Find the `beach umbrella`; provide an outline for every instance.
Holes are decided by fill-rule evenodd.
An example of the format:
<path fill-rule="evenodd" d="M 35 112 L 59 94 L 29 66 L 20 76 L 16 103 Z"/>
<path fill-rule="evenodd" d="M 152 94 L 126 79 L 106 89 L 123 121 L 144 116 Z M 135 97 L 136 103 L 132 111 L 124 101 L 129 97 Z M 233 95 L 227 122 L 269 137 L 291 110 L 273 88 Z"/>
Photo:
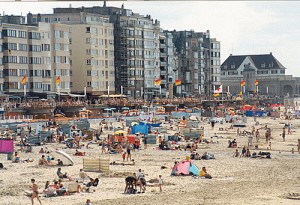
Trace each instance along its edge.
<path fill-rule="evenodd" d="M 111 108 L 105 108 L 107 109 L 103 109 L 106 111 L 111 111 Z"/>
<path fill-rule="evenodd" d="M 57 150 L 51 153 L 52 156 L 53 154 L 53 156 L 56 160 L 59 159 L 63 162 L 64 165 L 71 165 L 71 167 L 74 163 L 71 157 L 69 156 L 71 155 L 69 155 L 63 151 L 59 150 Z"/>
<path fill-rule="evenodd" d="M 122 110 L 129 110 L 131 108 L 127 107 L 123 107 Z"/>
<path fill-rule="evenodd" d="M 109 108 L 112 110 L 116 110 L 116 108 Z"/>

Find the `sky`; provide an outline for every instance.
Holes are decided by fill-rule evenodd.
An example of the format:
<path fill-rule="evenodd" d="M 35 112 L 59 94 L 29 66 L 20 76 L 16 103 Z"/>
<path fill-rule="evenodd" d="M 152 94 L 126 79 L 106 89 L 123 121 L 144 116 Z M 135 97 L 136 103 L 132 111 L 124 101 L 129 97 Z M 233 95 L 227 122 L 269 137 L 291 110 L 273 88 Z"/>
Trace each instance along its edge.
<path fill-rule="evenodd" d="M 229 55 L 266 54 L 272 53 L 287 69 L 285 73 L 294 75 L 296 77 L 300 77 L 299 61 L 300 53 L 300 43 L 299 39 L 300 33 L 300 2 L 296 1 L 107 1 L 107 6 L 111 6 L 120 7 L 124 3 L 125 8 L 134 10 L 133 12 L 145 15 L 150 14 L 153 19 L 159 19 L 162 29 L 175 30 L 192 30 L 202 32 L 209 30 L 211 38 L 215 38 L 221 42 L 221 61 L 224 62 Z M 86 1 L 80 2 L 76 1 L 56 2 L 0 2 L 0 10 L 1 14 L 26 15 L 29 11 L 32 13 L 52 13 L 52 8 L 59 7 L 69 7 L 70 3 L 74 7 L 103 6 L 103 1 Z"/>

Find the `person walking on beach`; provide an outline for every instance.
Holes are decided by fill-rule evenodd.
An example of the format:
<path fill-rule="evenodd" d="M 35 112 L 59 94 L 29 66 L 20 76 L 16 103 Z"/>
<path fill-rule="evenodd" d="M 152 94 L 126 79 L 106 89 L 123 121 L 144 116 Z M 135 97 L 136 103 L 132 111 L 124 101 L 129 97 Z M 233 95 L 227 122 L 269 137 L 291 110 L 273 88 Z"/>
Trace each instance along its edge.
<path fill-rule="evenodd" d="M 42 204 L 39 198 L 38 191 L 38 186 L 35 180 L 36 179 L 31 179 L 32 186 L 31 189 L 32 187 L 32 192 L 31 199 L 32 205 L 34 205 L 34 198 L 38 198 L 36 199 L 38 200 L 40 204 Z"/>
<path fill-rule="evenodd" d="M 159 179 L 158 180 L 159 184 L 160 192 L 162 192 L 162 188 L 163 182 L 162 175 L 159 175 Z"/>
<path fill-rule="evenodd" d="M 259 141 L 260 135 L 258 128 L 255 133 L 256 141 L 257 143 Z"/>
<path fill-rule="evenodd" d="M 285 127 L 284 125 L 282 135 L 283 141 L 285 141 L 285 137 L 286 133 Z"/>

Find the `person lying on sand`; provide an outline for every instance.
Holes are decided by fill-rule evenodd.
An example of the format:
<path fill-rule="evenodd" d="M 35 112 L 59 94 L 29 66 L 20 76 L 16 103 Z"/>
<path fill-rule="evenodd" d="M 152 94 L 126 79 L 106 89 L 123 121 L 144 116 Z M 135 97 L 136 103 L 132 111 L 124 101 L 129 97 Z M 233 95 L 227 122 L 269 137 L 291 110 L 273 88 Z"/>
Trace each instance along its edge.
<path fill-rule="evenodd" d="M 76 149 L 75 152 L 75 154 L 73 155 L 78 156 L 85 156 L 86 153 L 85 152 L 81 152 Z"/>
<path fill-rule="evenodd" d="M 135 164 L 135 163 L 134 159 L 130 160 L 133 162 L 131 163 L 122 163 L 124 162 L 120 163 L 114 161 L 109 164 L 111 165 L 123 165 L 123 166 L 127 165 L 134 166 Z"/>

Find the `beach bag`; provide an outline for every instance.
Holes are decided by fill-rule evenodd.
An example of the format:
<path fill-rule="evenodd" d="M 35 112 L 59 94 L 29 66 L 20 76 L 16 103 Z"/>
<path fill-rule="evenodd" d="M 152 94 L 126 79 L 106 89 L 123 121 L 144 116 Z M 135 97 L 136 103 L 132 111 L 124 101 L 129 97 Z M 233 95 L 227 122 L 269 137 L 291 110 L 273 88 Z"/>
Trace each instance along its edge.
<path fill-rule="evenodd" d="M 2 163 L 0 163 L 0 169 L 3 169 L 4 167 Z"/>

